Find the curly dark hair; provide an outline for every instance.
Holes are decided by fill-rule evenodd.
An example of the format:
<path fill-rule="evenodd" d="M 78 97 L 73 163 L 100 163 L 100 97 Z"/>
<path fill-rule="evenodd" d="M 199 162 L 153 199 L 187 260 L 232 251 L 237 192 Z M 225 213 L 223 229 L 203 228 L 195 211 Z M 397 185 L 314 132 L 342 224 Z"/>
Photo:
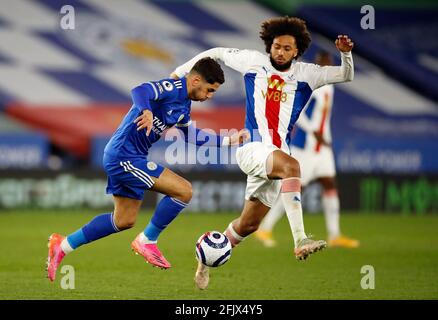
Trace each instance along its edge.
<path fill-rule="evenodd" d="M 306 25 L 306 22 L 300 18 L 294 17 L 284 16 L 286 17 L 278 17 L 270 19 L 264 21 L 261 26 L 260 37 L 264 41 L 266 48 L 266 52 L 270 54 L 271 47 L 275 38 L 282 35 L 292 35 L 295 39 L 298 52 L 297 56 L 294 58 L 299 58 L 306 50 L 309 46 L 311 42 L 311 37 Z"/>

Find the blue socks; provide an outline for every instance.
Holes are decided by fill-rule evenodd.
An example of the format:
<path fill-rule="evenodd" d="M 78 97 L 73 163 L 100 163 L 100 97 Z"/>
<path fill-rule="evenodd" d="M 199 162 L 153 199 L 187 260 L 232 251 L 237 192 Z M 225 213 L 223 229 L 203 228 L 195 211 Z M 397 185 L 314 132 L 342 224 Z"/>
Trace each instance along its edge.
<path fill-rule="evenodd" d="M 144 235 L 151 241 L 156 241 L 161 232 L 173 221 L 176 217 L 188 204 L 181 201 L 177 199 L 167 196 L 165 196 L 159 203 L 155 211 L 151 220 L 147 226 L 144 231 Z"/>
<path fill-rule="evenodd" d="M 113 213 L 106 213 L 96 217 L 87 224 L 80 229 L 73 233 L 67 236 L 67 240 L 73 250 L 82 245 L 96 240 L 105 237 L 109 235 L 120 231 L 115 224 L 114 220 Z"/>
<path fill-rule="evenodd" d="M 87 224 L 73 233 L 67 236 L 67 241 L 71 248 L 69 250 L 75 249 L 81 246 L 120 231 L 115 224 L 113 213 L 107 213 L 95 217 Z M 165 196 L 159 203 L 151 220 L 144 231 L 144 235 L 151 241 L 156 241 L 161 232 L 164 230 L 187 205 L 187 204 L 177 199 Z"/>

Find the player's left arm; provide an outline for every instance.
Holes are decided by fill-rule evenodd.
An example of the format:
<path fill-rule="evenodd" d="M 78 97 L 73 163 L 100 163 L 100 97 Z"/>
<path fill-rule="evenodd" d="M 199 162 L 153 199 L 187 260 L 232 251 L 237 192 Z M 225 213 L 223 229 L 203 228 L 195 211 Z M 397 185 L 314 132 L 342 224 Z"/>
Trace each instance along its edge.
<path fill-rule="evenodd" d="M 240 50 L 236 48 L 231 48 L 217 47 L 205 51 L 200 53 L 190 60 L 183 64 L 177 67 L 172 73 L 170 77 L 174 79 L 180 78 L 188 74 L 196 62 L 205 57 L 209 57 L 215 60 L 219 60 L 229 67 L 243 74 L 245 74 L 250 67 L 254 59 L 258 56 L 258 52 L 253 50 Z"/>
<path fill-rule="evenodd" d="M 217 135 L 211 130 L 201 129 L 197 128 L 190 119 L 189 123 L 183 124 L 177 124 L 176 127 L 183 133 L 185 142 L 188 143 L 195 144 L 199 146 L 213 146 L 217 147 L 237 145 L 242 144 L 250 138 L 250 135 L 247 129 L 243 129 L 229 136 Z"/>
<path fill-rule="evenodd" d="M 340 51 L 341 55 L 341 66 L 323 66 L 313 65 L 313 72 L 311 72 L 311 77 L 310 81 L 312 89 L 314 90 L 324 85 L 329 84 L 352 81 L 354 77 L 354 66 L 353 62 L 352 51 L 354 44 L 352 40 L 346 35 L 339 35 L 335 42 L 336 47 Z"/>

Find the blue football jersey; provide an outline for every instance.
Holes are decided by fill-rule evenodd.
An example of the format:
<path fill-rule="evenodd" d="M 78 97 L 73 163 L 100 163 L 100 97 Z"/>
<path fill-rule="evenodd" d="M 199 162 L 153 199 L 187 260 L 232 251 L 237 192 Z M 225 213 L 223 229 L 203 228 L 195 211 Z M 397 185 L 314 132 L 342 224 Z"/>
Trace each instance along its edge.
<path fill-rule="evenodd" d="M 159 140 L 164 130 L 177 124 L 180 126 L 187 126 L 190 122 L 190 113 L 191 101 L 188 97 L 186 82 L 185 77 L 177 80 L 171 79 L 165 79 L 158 81 L 153 81 L 145 83 L 133 89 L 132 94 L 134 104 L 126 115 L 106 146 L 104 152 L 109 156 L 127 158 L 131 157 L 144 157 L 148 155 L 148 151 L 152 144 Z M 146 129 L 137 131 L 137 124 L 133 122 L 146 109 L 152 110 L 153 116 L 153 126 L 149 136 L 146 136 Z"/>

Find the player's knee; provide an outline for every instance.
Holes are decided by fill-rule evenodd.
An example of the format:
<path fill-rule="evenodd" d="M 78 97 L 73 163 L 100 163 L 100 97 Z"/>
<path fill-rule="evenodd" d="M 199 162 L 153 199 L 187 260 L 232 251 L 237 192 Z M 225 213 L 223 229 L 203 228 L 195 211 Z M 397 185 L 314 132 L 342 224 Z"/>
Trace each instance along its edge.
<path fill-rule="evenodd" d="M 283 178 L 300 177 L 300 167 L 299 162 L 295 159 L 291 157 L 286 161 L 284 163 L 282 167 Z"/>
<path fill-rule="evenodd" d="M 189 203 L 191 201 L 193 193 L 193 191 L 191 183 L 187 181 L 185 181 L 185 182 L 181 188 L 179 188 L 178 193 L 175 197 L 176 198 L 181 201 L 185 203 Z"/>
<path fill-rule="evenodd" d="M 135 226 L 136 220 L 137 219 L 129 219 L 125 221 L 123 227 L 121 228 L 125 229 L 129 229 Z"/>
<path fill-rule="evenodd" d="M 115 224 L 120 231 L 123 230 L 129 229 L 135 226 L 136 220 L 136 215 L 132 215 L 126 214 L 125 215 L 119 216 L 117 215 L 114 222 L 115 222 Z"/>
<path fill-rule="evenodd" d="M 120 230 L 124 230 L 129 229 L 135 226 L 136 220 L 137 219 L 131 218 L 125 218 L 127 219 L 123 219 L 117 223 L 116 224 L 118 229 Z"/>

